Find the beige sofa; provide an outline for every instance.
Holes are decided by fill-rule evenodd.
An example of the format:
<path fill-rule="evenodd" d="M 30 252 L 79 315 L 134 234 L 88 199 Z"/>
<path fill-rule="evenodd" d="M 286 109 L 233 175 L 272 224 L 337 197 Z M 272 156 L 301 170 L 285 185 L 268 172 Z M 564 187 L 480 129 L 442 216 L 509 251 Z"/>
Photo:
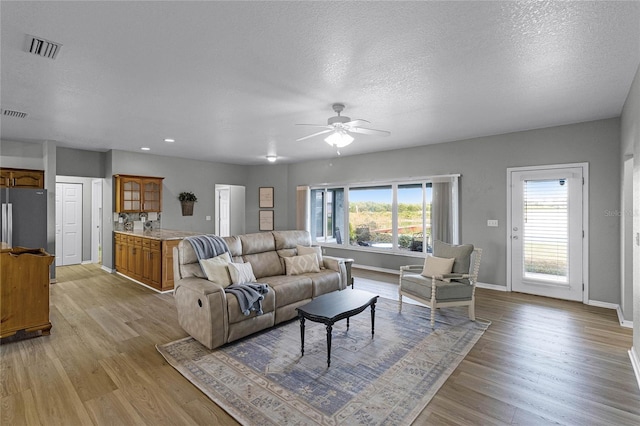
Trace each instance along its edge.
<path fill-rule="evenodd" d="M 258 315 L 254 312 L 247 316 L 242 313 L 237 300 L 233 294 L 225 293 L 223 285 L 208 280 L 201 268 L 194 250 L 188 240 L 181 241 L 174 251 L 175 299 L 179 322 L 183 329 L 205 346 L 211 349 L 296 317 L 296 308 L 323 294 L 344 289 L 351 280 L 350 269 L 352 260 L 323 256 L 320 272 L 306 273 L 299 275 L 287 275 L 284 258 L 298 255 L 296 246 L 311 246 L 310 234 L 305 231 L 274 231 L 225 237 L 233 262 L 251 264 L 257 282 L 270 285 L 262 303 L 263 314 Z"/>

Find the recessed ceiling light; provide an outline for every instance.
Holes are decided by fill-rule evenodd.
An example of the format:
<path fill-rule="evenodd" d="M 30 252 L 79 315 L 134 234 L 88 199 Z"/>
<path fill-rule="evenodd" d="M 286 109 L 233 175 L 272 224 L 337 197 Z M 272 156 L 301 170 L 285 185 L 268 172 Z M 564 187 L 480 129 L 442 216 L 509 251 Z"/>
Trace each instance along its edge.
<path fill-rule="evenodd" d="M 165 137 L 164 142 L 170 143 L 174 143 L 175 141 L 175 139 L 170 138 L 166 138 Z"/>
<path fill-rule="evenodd" d="M 148 147 L 141 147 L 140 149 L 144 151 L 150 151 L 150 148 Z"/>
<path fill-rule="evenodd" d="M 275 155 L 267 155 L 266 157 L 268 161 L 272 163 L 277 161 L 277 156 Z"/>

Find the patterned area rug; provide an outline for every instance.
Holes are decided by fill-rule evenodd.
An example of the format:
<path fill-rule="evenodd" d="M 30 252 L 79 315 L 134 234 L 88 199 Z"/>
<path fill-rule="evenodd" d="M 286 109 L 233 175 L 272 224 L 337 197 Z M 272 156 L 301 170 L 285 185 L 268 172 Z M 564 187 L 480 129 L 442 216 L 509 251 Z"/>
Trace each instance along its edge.
<path fill-rule="evenodd" d="M 348 331 L 344 320 L 335 324 L 333 330 L 331 366 L 327 368 L 326 328 L 323 324 L 306 321 L 305 355 L 300 357 L 300 329 L 298 320 L 294 320 L 211 351 L 190 337 L 156 347 L 170 364 L 239 422 L 245 425 L 337 425 L 341 424 L 392 425 L 410 424 L 418 415 L 482 335 L 490 323 L 482 320 L 469 321 L 466 308 L 443 309 L 438 313 L 435 331 L 429 327 L 429 309 L 404 303 L 402 314 L 398 313 L 398 302 L 379 298 L 376 308 L 375 337 L 371 338 L 371 319 L 369 309 L 351 318 Z"/>

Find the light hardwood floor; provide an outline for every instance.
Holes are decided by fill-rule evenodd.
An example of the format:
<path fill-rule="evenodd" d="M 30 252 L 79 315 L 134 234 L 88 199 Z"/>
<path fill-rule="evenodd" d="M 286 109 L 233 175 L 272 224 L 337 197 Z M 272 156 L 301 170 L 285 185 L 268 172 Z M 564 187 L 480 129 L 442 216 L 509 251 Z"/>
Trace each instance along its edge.
<path fill-rule="evenodd" d="M 237 423 L 165 362 L 154 346 L 187 336 L 178 324 L 172 294 L 158 294 L 121 277 L 104 272 L 95 265 L 64 266 L 57 269 L 58 283 L 51 286 L 51 335 L 22 340 L 5 339 L 0 346 L 0 425 L 79 425 L 186 424 L 229 425 Z M 615 311 L 580 304 L 514 293 L 507 293 L 477 289 L 476 316 L 491 320 L 491 326 L 414 423 L 422 425 L 501 425 L 505 424 L 640 425 L 640 393 L 627 353 L 632 344 L 631 330 L 619 327 Z M 355 269 L 356 287 L 376 292 L 384 297 L 397 298 L 397 276 Z"/>

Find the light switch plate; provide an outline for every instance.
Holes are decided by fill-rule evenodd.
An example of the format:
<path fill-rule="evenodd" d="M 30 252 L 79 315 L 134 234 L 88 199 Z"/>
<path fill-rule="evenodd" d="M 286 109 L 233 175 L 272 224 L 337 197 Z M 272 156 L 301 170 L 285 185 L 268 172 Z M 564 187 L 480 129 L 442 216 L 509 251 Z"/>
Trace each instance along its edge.
<path fill-rule="evenodd" d="M 211 220 L 211 216 L 207 215 L 206 217 L 206 221 L 210 221 Z"/>
<path fill-rule="evenodd" d="M 487 220 L 487 226 L 490 227 L 498 227 L 498 220 Z"/>

